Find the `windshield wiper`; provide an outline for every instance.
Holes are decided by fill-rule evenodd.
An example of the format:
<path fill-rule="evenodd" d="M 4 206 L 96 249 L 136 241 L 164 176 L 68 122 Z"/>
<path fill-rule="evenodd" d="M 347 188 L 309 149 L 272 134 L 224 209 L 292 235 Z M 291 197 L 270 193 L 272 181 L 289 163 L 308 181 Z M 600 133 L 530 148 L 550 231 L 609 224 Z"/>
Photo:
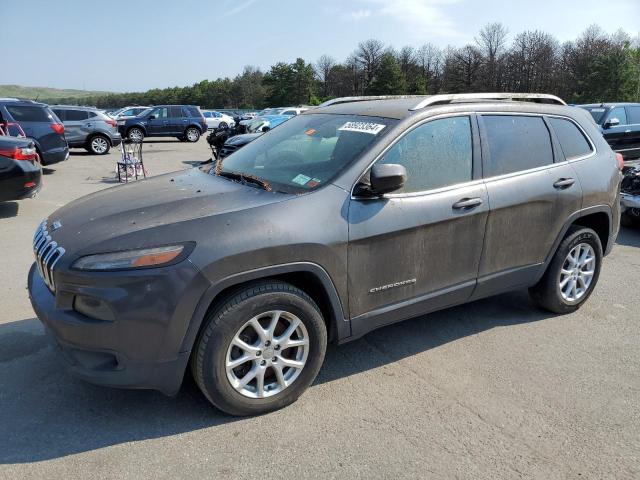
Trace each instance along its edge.
<path fill-rule="evenodd" d="M 250 174 L 246 174 L 239 172 L 223 170 L 218 170 L 216 173 L 217 175 L 236 180 L 238 180 L 242 183 L 251 183 L 259 186 L 263 188 L 267 191 L 272 191 L 272 188 L 268 182 Z"/>

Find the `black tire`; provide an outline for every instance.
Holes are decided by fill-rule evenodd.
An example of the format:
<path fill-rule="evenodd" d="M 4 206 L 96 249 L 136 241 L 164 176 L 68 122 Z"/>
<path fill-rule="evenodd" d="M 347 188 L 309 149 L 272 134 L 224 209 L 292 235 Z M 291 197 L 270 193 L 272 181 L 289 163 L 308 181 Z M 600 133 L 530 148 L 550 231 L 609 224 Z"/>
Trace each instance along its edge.
<path fill-rule="evenodd" d="M 589 298 L 595 288 L 599 277 L 603 255 L 602 245 L 599 237 L 596 232 L 591 229 L 578 226 L 570 228 L 553 257 L 544 275 L 538 283 L 529 289 L 530 296 L 539 306 L 554 313 L 565 314 L 575 311 Z M 569 254 L 573 248 L 582 243 L 590 245 L 595 253 L 595 269 L 592 280 L 584 294 L 575 301 L 569 302 L 562 296 L 559 283 L 562 269 Z"/>
<path fill-rule="evenodd" d="M 95 155 L 105 155 L 109 153 L 111 147 L 111 143 L 110 139 L 103 135 L 95 135 L 89 138 L 86 149 L 91 153 Z"/>
<path fill-rule="evenodd" d="M 143 140 L 145 135 L 143 130 L 137 127 L 131 127 L 127 132 L 127 137 L 132 140 L 136 137 L 136 132 L 139 136 L 139 140 Z"/>
<path fill-rule="evenodd" d="M 311 384 L 319 372 L 324 359 L 327 342 L 326 327 L 319 309 L 312 299 L 301 290 L 291 285 L 280 281 L 272 280 L 250 284 L 223 300 L 205 319 L 191 355 L 191 371 L 196 382 L 208 400 L 219 409 L 231 415 L 241 416 L 262 414 L 282 408 L 294 402 Z M 280 310 L 295 315 L 304 325 L 308 334 L 308 351 L 306 362 L 295 380 L 280 392 L 265 398 L 248 398 L 235 389 L 228 378 L 225 366 L 232 339 L 248 320 L 270 310 Z"/>
<path fill-rule="evenodd" d="M 219 123 L 218 128 L 220 129 L 224 129 L 228 128 L 228 124 L 225 122 L 223 121 Z"/>
<path fill-rule="evenodd" d="M 185 131 L 185 137 L 188 142 L 193 143 L 197 142 L 199 140 L 201 133 L 197 128 L 193 127 L 188 127 Z"/>

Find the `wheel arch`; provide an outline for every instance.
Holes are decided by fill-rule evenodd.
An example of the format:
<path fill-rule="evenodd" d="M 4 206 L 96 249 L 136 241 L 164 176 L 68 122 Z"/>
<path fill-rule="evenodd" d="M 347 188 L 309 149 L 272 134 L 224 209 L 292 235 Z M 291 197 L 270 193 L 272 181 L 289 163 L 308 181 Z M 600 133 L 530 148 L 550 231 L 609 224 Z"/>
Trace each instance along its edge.
<path fill-rule="evenodd" d="M 202 130 L 202 127 L 199 125 L 193 123 L 189 123 L 185 128 L 183 132 L 184 135 L 186 135 L 186 133 L 189 128 L 193 128 L 199 131 L 201 136 L 202 135 L 206 132 L 206 129 L 204 133 Z"/>
<path fill-rule="evenodd" d="M 113 142 L 111 138 L 106 134 L 98 131 L 99 132 L 94 132 L 90 134 L 87 138 L 86 143 L 87 146 L 89 146 L 91 142 L 94 138 L 99 136 L 105 138 L 111 147 L 113 147 Z"/>
<path fill-rule="evenodd" d="M 575 213 L 568 218 L 544 261 L 544 268 L 541 268 L 538 276 L 536 282 L 540 280 L 546 271 L 562 240 L 566 237 L 567 233 L 572 226 L 579 226 L 593 229 L 598 235 L 602 244 L 603 249 L 603 253 L 610 251 L 612 240 L 611 235 L 611 228 L 613 224 L 611 207 L 607 205 L 599 205 L 584 209 Z"/>
<path fill-rule="evenodd" d="M 191 351 L 204 320 L 211 310 L 240 289 L 251 283 L 262 280 L 280 280 L 291 284 L 307 293 L 316 303 L 320 309 L 326 324 L 329 341 L 338 341 L 351 335 L 350 323 L 346 319 L 340 298 L 331 278 L 324 268 L 314 263 L 300 262 L 257 269 L 233 275 L 222 280 L 213 285 L 204 293 L 199 301 L 184 338 L 181 348 L 182 352 Z"/>
<path fill-rule="evenodd" d="M 135 125 L 128 126 L 125 133 L 126 133 L 127 138 L 128 137 L 130 130 L 134 128 L 137 128 L 143 131 L 145 137 L 146 135 L 147 137 L 147 131 L 145 127 L 141 125 L 137 124 L 133 124 Z"/>

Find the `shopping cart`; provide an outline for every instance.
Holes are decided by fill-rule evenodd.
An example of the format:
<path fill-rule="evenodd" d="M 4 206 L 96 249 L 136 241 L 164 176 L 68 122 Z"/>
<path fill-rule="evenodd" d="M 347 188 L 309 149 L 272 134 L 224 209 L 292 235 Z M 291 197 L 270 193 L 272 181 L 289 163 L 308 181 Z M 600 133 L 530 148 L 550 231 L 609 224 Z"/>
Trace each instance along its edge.
<path fill-rule="evenodd" d="M 138 140 L 124 139 L 120 145 L 121 157 L 117 164 L 117 175 L 118 181 L 127 183 L 131 180 L 137 180 L 141 178 L 146 178 L 147 172 L 144 167 L 142 151 L 142 141 Z"/>

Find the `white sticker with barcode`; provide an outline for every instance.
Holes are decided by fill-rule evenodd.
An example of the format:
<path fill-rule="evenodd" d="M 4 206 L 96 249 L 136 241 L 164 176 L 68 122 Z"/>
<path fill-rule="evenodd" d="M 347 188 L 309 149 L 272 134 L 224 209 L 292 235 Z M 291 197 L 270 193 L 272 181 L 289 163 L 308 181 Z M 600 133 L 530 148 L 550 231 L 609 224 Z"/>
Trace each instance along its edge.
<path fill-rule="evenodd" d="M 385 125 L 373 123 L 365 122 L 347 122 L 341 127 L 337 130 L 344 131 L 348 131 L 366 133 L 376 135 L 385 128 Z"/>

